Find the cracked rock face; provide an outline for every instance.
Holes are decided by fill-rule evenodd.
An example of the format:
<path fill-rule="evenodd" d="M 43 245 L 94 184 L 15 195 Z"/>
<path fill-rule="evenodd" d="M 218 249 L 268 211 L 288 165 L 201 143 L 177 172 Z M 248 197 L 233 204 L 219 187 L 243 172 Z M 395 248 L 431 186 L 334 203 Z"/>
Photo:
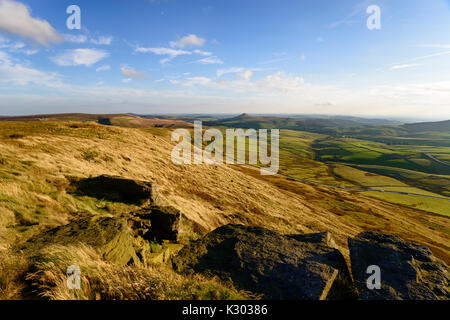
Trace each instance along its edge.
<path fill-rule="evenodd" d="M 214 230 L 201 239 L 182 249 L 177 256 L 173 258 L 173 267 L 180 272 L 200 272 L 211 275 L 216 275 L 225 280 L 231 279 L 237 287 L 260 294 L 267 299 L 303 299 L 308 300 L 353 298 L 350 278 L 344 258 L 338 250 L 328 245 L 332 242 L 328 233 L 306 235 L 284 236 L 263 228 L 238 225 L 227 225 Z"/>
<path fill-rule="evenodd" d="M 355 285 L 359 293 L 359 298 L 365 300 L 423 300 L 450 299 L 450 294 L 449 282 L 450 278 L 448 265 L 435 257 L 427 247 L 403 240 L 399 237 L 376 232 L 363 232 L 348 240 L 350 252 L 352 274 L 355 281 Z M 380 270 L 381 289 L 369 289 L 367 285 L 367 279 L 372 275 L 367 273 L 367 268 L 372 265 L 378 266 Z"/>

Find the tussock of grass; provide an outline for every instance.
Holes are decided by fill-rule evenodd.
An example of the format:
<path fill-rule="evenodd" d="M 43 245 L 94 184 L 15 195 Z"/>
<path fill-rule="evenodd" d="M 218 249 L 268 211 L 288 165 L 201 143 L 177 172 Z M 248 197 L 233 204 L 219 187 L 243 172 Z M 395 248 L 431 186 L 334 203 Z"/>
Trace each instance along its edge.
<path fill-rule="evenodd" d="M 66 246 L 54 245 L 47 248 L 34 258 L 35 262 L 32 267 L 33 272 L 26 277 L 31 283 L 34 293 L 43 299 L 60 300 L 91 300 L 95 299 L 116 300 L 162 300 L 193 299 L 199 300 L 220 299 L 246 299 L 250 297 L 244 292 L 240 292 L 221 283 L 216 279 L 208 279 L 201 276 L 182 276 L 162 265 L 157 265 L 145 268 L 134 266 L 119 267 L 103 260 L 93 248 L 82 244 Z M 78 265 L 81 271 L 81 289 L 68 289 L 66 282 L 69 276 L 66 274 L 67 266 Z"/>
<path fill-rule="evenodd" d="M 24 284 L 22 278 L 28 266 L 28 262 L 22 254 L 18 253 L 14 253 L 4 248 L 0 248 L 0 300 L 5 300 L 20 299 L 21 295 L 21 292 L 24 288 Z"/>

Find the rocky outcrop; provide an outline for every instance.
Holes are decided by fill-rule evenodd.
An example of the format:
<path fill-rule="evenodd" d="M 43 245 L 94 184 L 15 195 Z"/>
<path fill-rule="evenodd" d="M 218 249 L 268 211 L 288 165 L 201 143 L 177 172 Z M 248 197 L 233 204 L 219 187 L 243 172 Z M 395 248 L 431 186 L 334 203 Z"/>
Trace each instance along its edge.
<path fill-rule="evenodd" d="M 336 249 L 328 245 L 333 242 L 328 233 L 307 235 L 283 236 L 263 228 L 238 225 L 229 225 L 218 228 L 201 239 L 183 248 L 177 256 L 173 258 L 173 268 L 180 272 L 199 272 L 211 275 L 216 275 L 225 280 L 231 280 L 239 288 L 261 294 L 268 299 L 304 299 L 308 300 L 331 299 L 344 299 L 353 297 L 350 277 L 343 255 Z"/>
<path fill-rule="evenodd" d="M 348 240 L 351 262 L 351 267 L 356 287 L 359 293 L 359 298 L 365 300 L 423 300 L 450 299 L 450 291 L 449 282 L 450 278 L 448 265 L 434 257 L 430 250 L 424 246 L 403 240 L 396 236 L 373 232 L 364 232 Z M 368 266 L 379 266 L 381 289 L 368 289 L 367 280 L 372 275 L 367 273 Z"/>
<path fill-rule="evenodd" d="M 178 241 L 180 222 L 181 215 L 180 211 L 172 207 L 153 207 L 149 209 L 149 218 L 151 222 L 151 227 L 146 237 L 150 240 L 158 241 L 167 240 L 174 241 Z"/>
<path fill-rule="evenodd" d="M 154 183 L 123 178 L 118 176 L 101 175 L 96 177 L 79 179 L 80 178 L 71 178 L 71 183 L 74 189 L 73 191 L 79 194 L 107 200 L 128 203 L 143 205 L 158 204 L 159 200 L 158 185 Z"/>
<path fill-rule="evenodd" d="M 49 230 L 38 235 L 27 241 L 20 249 L 26 252 L 34 253 L 49 245 L 53 244 L 68 245 L 75 244 L 80 242 L 91 246 L 98 250 L 106 260 L 119 265 L 124 265 L 130 263 L 139 261 L 134 249 L 133 244 L 134 239 L 125 219 L 121 218 L 83 218 L 70 223 L 66 225 Z"/>
<path fill-rule="evenodd" d="M 174 242 L 178 241 L 181 216 L 181 212 L 175 208 L 168 206 L 148 206 L 150 207 L 145 207 L 136 212 L 129 214 L 129 222 L 133 230 L 140 236 L 149 241 L 154 241 L 161 242 L 165 240 L 174 241 Z"/>

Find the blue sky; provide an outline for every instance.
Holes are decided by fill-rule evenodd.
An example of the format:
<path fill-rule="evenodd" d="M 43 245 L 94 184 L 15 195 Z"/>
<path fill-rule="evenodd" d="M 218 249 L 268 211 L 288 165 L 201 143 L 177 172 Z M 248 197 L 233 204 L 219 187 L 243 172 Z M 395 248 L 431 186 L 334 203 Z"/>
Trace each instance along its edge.
<path fill-rule="evenodd" d="M 450 0 L 373 0 L 369 1 L 341 0 L 337 1 L 265 0 L 136 0 L 126 1 L 114 0 L 78 1 L 52 0 L 26 1 L 0 0 L 0 115 L 73 112 L 110 113 L 120 112 L 151 113 L 277 113 L 330 114 L 440 119 L 450 119 Z M 66 25 L 68 6 L 74 4 L 81 8 L 81 30 L 69 30 Z M 377 5 L 381 10 L 381 30 L 369 30 L 366 21 L 372 15 L 365 12 L 370 5 Z"/>

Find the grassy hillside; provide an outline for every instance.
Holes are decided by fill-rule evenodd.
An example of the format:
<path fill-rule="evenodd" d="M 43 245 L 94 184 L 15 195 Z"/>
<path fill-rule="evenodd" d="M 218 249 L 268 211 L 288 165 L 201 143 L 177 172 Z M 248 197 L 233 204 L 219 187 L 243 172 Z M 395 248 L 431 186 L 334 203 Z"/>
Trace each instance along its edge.
<path fill-rule="evenodd" d="M 0 122 L 0 256 L 0 293 L 4 297 L 21 297 L 24 276 L 33 277 L 30 269 L 35 262 L 15 251 L 15 247 L 38 233 L 67 223 L 82 216 L 114 216 L 136 209 L 133 205 L 107 201 L 71 193 L 69 189 L 69 178 L 112 174 L 134 179 L 151 181 L 159 184 L 162 204 L 177 207 L 196 227 L 193 236 L 228 223 L 262 226 L 281 233 L 301 233 L 323 231 L 330 231 L 343 251 L 348 254 L 347 237 L 355 235 L 363 230 L 378 230 L 399 235 L 406 239 L 429 246 L 436 256 L 450 263 L 450 248 L 448 244 L 450 229 L 450 220 L 446 217 L 373 198 L 352 192 L 294 182 L 280 176 L 261 176 L 259 170 L 235 165 L 192 165 L 176 166 L 171 161 L 171 151 L 174 144 L 170 140 L 171 129 L 161 128 L 127 128 L 79 122 L 30 121 L 26 122 Z M 295 153 L 294 139 L 300 139 L 304 144 L 303 156 L 307 159 L 311 156 L 308 145 L 316 136 L 310 134 L 290 133 L 284 144 L 286 152 Z M 118 285 L 120 277 L 135 277 L 128 271 L 107 264 L 99 273 L 100 282 L 102 271 L 113 269 Z M 200 286 L 203 297 L 207 297 L 212 279 L 197 279 L 195 283 Z M 167 277 L 175 287 L 191 281 L 171 274 L 169 269 Z M 40 255 L 63 255 L 65 249 L 54 248 L 49 252 L 41 252 Z M 216 293 L 228 290 L 215 281 Z M 138 277 L 150 277 L 147 271 L 139 271 Z M 80 250 L 80 255 L 90 254 L 88 248 Z M 47 265 L 39 265 L 41 271 L 49 270 Z M 233 290 L 223 296 L 238 294 Z M 163 272 L 156 269 L 152 274 Z M 62 277 L 59 272 L 54 278 Z"/>
<path fill-rule="evenodd" d="M 163 127 L 192 127 L 192 124 L 178 119 L 171 119 L 143 118 L 136 115 L 126 114 L 94 114 L 72 113 L 66 113 L 64 114 L 47 114 L 41 115 L 19 116 L 0 117 L 0 121 L 68 121 L 91 122 L 96 122 L 105 125 L 112 125 L 125 127 L 140 128 Z"/>
<path fill-rule="evenodd" d="M 450 120 L 445 120 L 447 121 L 433 122 L 416 123 L 412 124 L 405 124 L 404 126 L 408 131 L 413 132 L 417 132 L 438 131 L 450 133 Z"/>

